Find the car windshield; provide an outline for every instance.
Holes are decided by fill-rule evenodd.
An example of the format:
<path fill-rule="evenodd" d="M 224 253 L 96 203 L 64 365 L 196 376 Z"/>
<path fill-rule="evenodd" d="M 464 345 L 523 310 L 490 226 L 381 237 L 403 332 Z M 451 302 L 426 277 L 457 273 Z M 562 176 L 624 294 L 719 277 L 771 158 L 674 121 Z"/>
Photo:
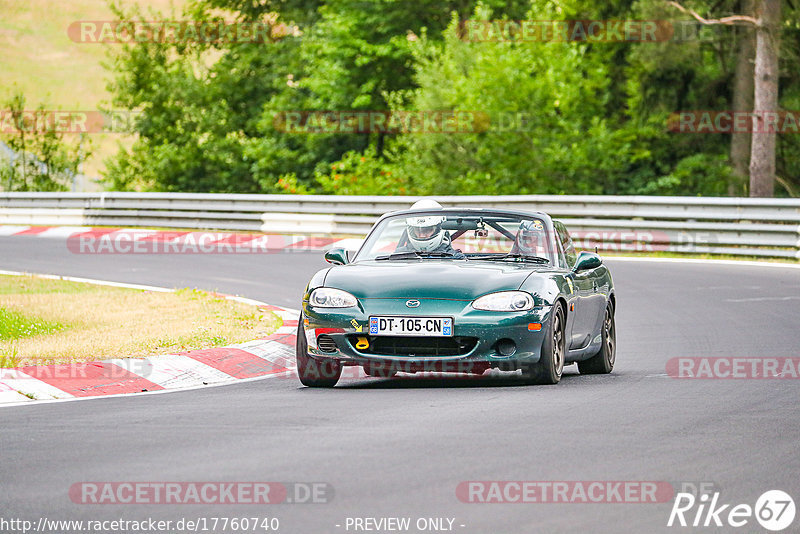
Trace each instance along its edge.
<path fill-rule="evenodd" d="M 442 259 L 465 259 L 471 261 L 515 262 L 555 264 L 555 252 L 548 235 L 546 222 L 534 216 L 503 214 L 481 214 L 449 210 L 436 212 L 421 212 L 387 217 L 370 233 L 354 261 L 373 260 L 380 261 Z"/>

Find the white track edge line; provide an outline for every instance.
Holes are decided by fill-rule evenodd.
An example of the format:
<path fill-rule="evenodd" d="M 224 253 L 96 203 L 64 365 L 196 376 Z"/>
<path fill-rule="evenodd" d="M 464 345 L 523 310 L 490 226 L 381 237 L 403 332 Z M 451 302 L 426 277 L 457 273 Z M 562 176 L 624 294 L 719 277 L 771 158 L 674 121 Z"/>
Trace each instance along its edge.
<path fill-rule="evenodd" d="M 728 265 L 758 267 L 779 267 L 795 269 L 800 269 L 800 264 L 796 264 L 764 261 L 740 260 L 707 259 L 691 258 L 667 258 L 647 257 L 625 256 L 603 256 L 604 259 L 612 261 L 618 260 L 622 261 L 641 262 L 652 262 L 675 263 L 721 265 Z"/>
<path fill-rule="evenodd" d="M 91 396 L 66 398 L 62 399 L 44 399 L 40 400 L 24 401 L 17 403 L 6 403 L 0 404 L 0 409 L 8 407 L 19 406 L 29 406 L 54 403 L 94 400 L 124 397 L 138 397 L 148 395 L 171 393 L 201 389 L 212 388 L 229 385 L 233 385 L 244 382 L 250 382 L 278 377 L 295 371 L 291 370 L 273 373 L 268 375 L 238 379 L 233 379 L 230 381 L 180 388 L 158 390 L 154 391 L 123 393 L 108 395 Z"/>
<path fill-rule="evenodd" d="M 39 399 L 14 403 L 0 403 L 0 408 L 19 406 L 37 405 L 46 403 L 65 402 L 106 398 L 163 393 L 169 393 L 229 385 L 247 381 L 252 381 L 270 378 L 293 371 L 275 373 L 258 377 L 253 377 L 241 379 L 234 379 L 222 382 L 183 388 L 170 388 L 149 392 L 137 392 L 85 397 L 76 397 L 61 399 Z M 154 286 L 122 283 L 95 279 L 18 271 L 0 270 L 0 275 L 15 276 L 32 276 L 50 279 L 87 283 L 98 285 L 163 292 L 175 292 L 177 289 Z M 269 306 L 268 304 L 258 300 L 235 296 L 225 295 L 227 299 L 238 301 L 248 304 L 259 306 Z M 283 310 L 300 314 L 298 310 L 279 307 Z"/>

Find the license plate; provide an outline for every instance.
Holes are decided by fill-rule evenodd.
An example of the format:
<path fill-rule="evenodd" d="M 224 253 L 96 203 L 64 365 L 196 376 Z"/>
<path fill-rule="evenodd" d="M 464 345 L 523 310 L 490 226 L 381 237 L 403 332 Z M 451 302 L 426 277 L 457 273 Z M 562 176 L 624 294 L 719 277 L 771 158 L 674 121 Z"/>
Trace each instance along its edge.
<path fill-rule="evenodd" d="M 383 335 L 388 336 L 418 336 L 441 337 L 449 337 L 453 335 L 453 319 L 448 317 L 420 317 L 398 316 L 378 316 L 376 317 L 370 317 L 369 328 L 369 334 L 379 336 Z"/>

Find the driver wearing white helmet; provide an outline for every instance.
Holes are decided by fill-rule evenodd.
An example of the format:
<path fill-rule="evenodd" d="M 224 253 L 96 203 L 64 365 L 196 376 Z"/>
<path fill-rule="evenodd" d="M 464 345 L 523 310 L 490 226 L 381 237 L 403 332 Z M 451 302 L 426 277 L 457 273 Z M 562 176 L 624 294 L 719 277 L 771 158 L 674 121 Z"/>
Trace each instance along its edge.
<path fill-rule="evenodd" d="M 465 259 L 465 255 L 459 250 L 453 249 L 450 243 L 450 236 L 442 228 L 445 217 L 438 215 L 421 215 L 406 218 L 408 244 L 403 247 L 398 248 L 397 252 L 413 251 L 418 252 L 441 253 L 452 255 L 455 259 Z M 426 199 L 416 202 L 411 209 L 441 209 L 441 205 L 435 201 Z"/>
<path fill-rule="evenodd" d="M 521 221 L 511 252 L 512 254 L 537 255 L 541 254 L 541 249 L 546 243 L 543 224 L 538 220 Z"/>

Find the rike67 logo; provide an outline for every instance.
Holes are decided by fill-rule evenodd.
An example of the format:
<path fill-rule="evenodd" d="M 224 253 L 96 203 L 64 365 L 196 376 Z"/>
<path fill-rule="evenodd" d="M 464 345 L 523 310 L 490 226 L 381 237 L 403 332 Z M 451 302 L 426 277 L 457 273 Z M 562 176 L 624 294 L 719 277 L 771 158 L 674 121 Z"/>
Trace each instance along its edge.
<path fill-rule="evenodd" d="M 753 518 L 762 527 L 769 531 L 781 531 L 793 524 L 796 512 L 795 503 L 790 495 L 780 490 L 770 490 L 762 494 L 756 501 L 754 506 L 744 503 L 735 505 L 719 503 L 720 493 L 703 494 L 698 497 L 690 493 L 678 493 L 666 526 L 695 527 L 721 527 L 725 526 L 737 528 L 748 526 L 747 532 L 753 532 Z"/>

